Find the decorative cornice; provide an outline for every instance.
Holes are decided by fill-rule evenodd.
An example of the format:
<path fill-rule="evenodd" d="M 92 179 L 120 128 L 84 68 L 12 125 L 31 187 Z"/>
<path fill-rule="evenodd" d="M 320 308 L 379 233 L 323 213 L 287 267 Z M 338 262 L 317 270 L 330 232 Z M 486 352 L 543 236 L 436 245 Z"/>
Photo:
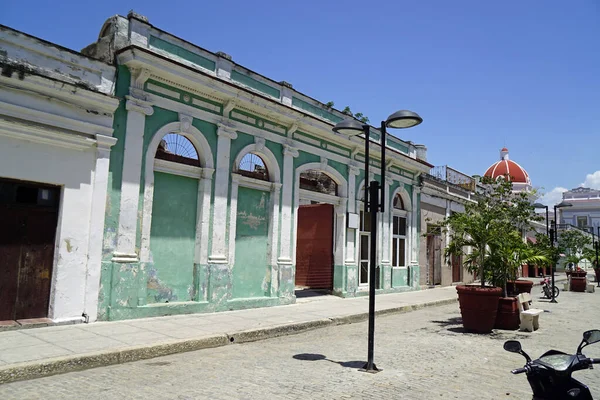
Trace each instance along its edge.
<path fill-rule="evenodd" d="M 217 132 L 218 136 L 221 136 L 234 140 L 238 137 L 237 133 L 234 128 L 228 125 L 226 125 L 222 123 L 218 123 L 218 128 Z"/>
<path fill-rule="evenodd" d="M 154 159 L 154 170 L 157 171 L 186 177 L 199 179 L 202 174 L 202 168 L 185 164 L 170 161 L 159 159 Z"/>
<path fill-rule="evenodd" d="M 282 184 L 280 183 L 273 182 L 271 185 L 271 192 L 275 192 L 273 193 L 278 194 L 280 191 L 282 187 Z"/>
<path fill-rule="evenodd" d="M 154 110 L 151 103 L 141 99 L 132 96 L 126 95 L 126 111 L 132 111 L 137 112 L 143 114 L 147 116 L 151 116 L 154 112 Z"/>
<path fill-rule="evenodd" d="M 293 122 L 288 128 L 287 136 L 290 137 L 292 137 L 293 133 L 295 133 L 299 126 L 299 123 L 297 122 Z"/>
<path fill-rule="evenodd" d="M 96 140 L 96 145 L 98 149 L 111 151 L 109 149 L 117 143 L 118 139 L 113 137 L 99 134 L 95 134 Z"/>
<path fill-rule="evenodd" d="M 228 117 L 230 112 L 235 108 L 236 102 L 235 100 L 229 100 L 224 106 L 223 111 L 223 115 L 227 117 Z"/>
<path fill-rule="evenodd" d="M 297 149 L 292 146 L 285 144 L 283 146 L 283 152 L 284 156 L 291 156 L 295 158 L 299 156 L 299 153 Z"/>
<path fill-rule="evenodd" d="M 272 191 L 273 189 L 272 182 L 262 180 L 254 178 L 247 177 L 235 172 L 231 172 L 232 182 L 237 185 L 263 191 Z"/>
<path fill-rule="evenodd" d="M 201 175 L 203 179 L 212 180 L 213 175 L 215 171 L 215 169 L 211 168 L 203 168 L 202 171 Z"/>
<path fill-rule="evenodd" d="M 66 133 L 60 129 L 56 129 L 41 125 L 14 123 L 0 118 L 0 136 L 7 136 L 15 138 L 43 144 L 78 150 L 85 150 L 92 147 L 97 143 L 94 139 L 88 136 Z"/>
<path fill-rule="evenodd" d="M 151 71 L 147 68 L 133 67 L 129 67 L 131 74 L 131 86 L 136 89 L 142 90 L 145 83 L 151 75 Z"/>

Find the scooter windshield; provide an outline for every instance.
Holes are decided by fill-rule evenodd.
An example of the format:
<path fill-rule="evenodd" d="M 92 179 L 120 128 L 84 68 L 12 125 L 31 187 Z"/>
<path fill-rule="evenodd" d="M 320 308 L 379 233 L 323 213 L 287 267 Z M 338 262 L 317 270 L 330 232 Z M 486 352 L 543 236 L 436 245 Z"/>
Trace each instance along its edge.
<path fill-rule="evenodd" d="M 550 355 L 542 357 L 538 360 L 535 360 L 540 364 L 553 369 L 556 371 L 565 371 L 569 368 L 572 363 L 574 356 L 566 354 L 553 354 L 555 355 Z"/>

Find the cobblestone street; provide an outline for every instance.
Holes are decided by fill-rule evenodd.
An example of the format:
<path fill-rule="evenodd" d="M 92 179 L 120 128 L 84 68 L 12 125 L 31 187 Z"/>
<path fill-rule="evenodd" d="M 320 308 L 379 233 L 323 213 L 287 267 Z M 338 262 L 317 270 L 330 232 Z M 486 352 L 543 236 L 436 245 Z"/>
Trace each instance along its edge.
<path fill-rule="evenodd" d="M 357 372 L 366 358 L 367 323 L 363 323 L 325 328 L 306 333 L 262 341 L 180 354 L 161 358 L 8 384 L 0 386 L 0 398 L 5 399 L 240 399 L 341 399 L 392 398 L 415 399 L 449 398 L 472 399 L 531 398 L 525 375 L 512 376 L 510 370 L 525 365 L 521 356 L 503 351 L 504 340 L 519 339 L 527 353 L 536 358 L 544 351 L 554 348 L 570 353 L 575 351 L 585 330 L 600 327 L 597 310 L 600 298 L 600 293 L 561 293 L 557 305 L 538 298 L 539 288 L 534 288 L 534 307 L 550 311 L 540 315 L 540 330 L 536 332 L 498 331 L 490 335 L 463 334 L 458 304 L 425 309 L 409 313 L 377 318 L 375 362 L 384 371 L 374 375 Z M 579 371 L 575 377 L 591 387 L 594 397 L 600 397 L 600 370 Z M 600 344 L 587 347 L 584 352 L 589 357 L 600 357 Z"/>

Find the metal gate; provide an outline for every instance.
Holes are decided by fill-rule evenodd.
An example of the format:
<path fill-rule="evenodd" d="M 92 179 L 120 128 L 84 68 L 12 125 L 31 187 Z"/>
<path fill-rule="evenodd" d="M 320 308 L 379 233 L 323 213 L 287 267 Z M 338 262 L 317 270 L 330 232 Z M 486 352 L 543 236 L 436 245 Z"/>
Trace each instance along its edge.
<path fill-rule="evenodd" d="M 0 228 L 0 320 L 15 320 L 47 317 L 50 293 L 56 230 L 58 216 L 59 188 L 36 184 L 9 180 L 0 180 L 0 220 L 2 224 Z"/>
<path fill-rule="evenodd" d="M 332 289 L 333 285 L 333 237 L 334 207 L 329 204 L 299 205 L 298 212 L 298 222 L 296 252 L 296 274 L 295 283 L 296 287 L 316 289 Z"/>

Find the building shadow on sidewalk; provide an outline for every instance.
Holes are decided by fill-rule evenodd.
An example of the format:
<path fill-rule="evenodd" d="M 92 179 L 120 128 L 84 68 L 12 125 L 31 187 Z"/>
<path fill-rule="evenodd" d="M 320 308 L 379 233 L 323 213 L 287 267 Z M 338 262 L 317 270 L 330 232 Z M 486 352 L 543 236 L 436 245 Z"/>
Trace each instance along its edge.
<path fill-rule="evenodd" d="M 325 355 L 320 354 L 308 353 L 300 353 L 302 354 L 297 354 L 293 356 L 294 359 L 304 361 L 318 361 L 322 360 L 337 364 L 343 367 L 359 369 L 363 368 L 366 363 L 365 361 L 345 361 L 345 362 L 328 359 Z"/>

